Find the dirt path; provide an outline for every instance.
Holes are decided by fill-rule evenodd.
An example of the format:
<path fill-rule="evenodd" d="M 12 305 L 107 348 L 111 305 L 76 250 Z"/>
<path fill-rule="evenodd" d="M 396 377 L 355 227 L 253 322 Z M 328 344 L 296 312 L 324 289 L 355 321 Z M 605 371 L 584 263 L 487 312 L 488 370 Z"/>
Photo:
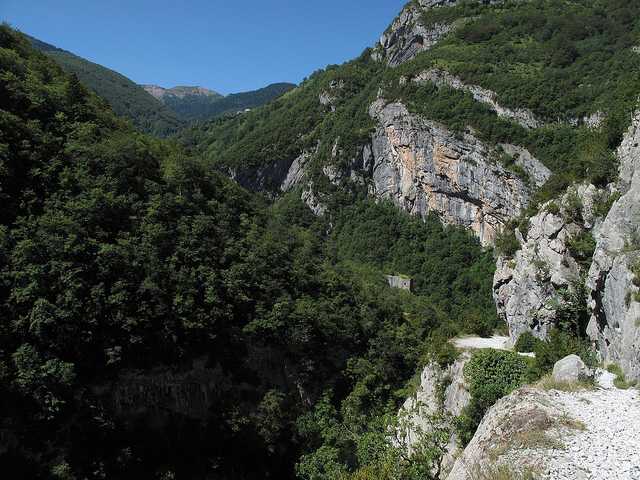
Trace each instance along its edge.
<path fill-rule="evenodd" d="M 467 337 L 455 339 L 454 343 L 457 348 L 474 348 L 479 349 L 486 348 L 490 348 L 506 350 L 510 349 L 508 346 L 509 337 L 495 335 L 489 338 L 477 337 Z"/>

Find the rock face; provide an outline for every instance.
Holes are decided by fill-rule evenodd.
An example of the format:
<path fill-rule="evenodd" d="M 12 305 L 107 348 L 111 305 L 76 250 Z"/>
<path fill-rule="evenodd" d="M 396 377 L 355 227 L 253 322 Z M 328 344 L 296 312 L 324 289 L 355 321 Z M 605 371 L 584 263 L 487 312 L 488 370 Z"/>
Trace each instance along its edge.
<path fill-rule="evenodd" d="M 281 392 L 288 392 L 298 401 L 310 401 L 307 395 L 296 383 L 296 367 L 287 360 L 282 352 L 269 348 L 257 348 L 250 352 L 249 361 L 241 375 L 246 380 L 240 383 L 218 364 L 211 365 L 206 357 L 199 358 L 190 365 L 181 367 L 157 367 L 151 370 L 128 370 L 123 372 L 116 381 L 95 386 L 93 393 L 99 397 L 104 396 L 111 398 L 117 414 L 127 417 L 145 416 L 160 426 L 168 422 L 186 420 L 197 422 L 205 422 L 211 419 L 212 411 L 221 398 L 232 398 L 263 395 L 269 388 L 277 387 Z"/>
<path fill-rule="evenodd" d="M 434 9 L 444 6 L 452 6 L 458 4 L 461 0 L 419 0 L 415 2 L 410 2 L 398 16 L 381 37 L 372 56 L 377 60 L 386 60 L 388 65 L 394 67 L 412 58 L 421 51 L 429 48 L 464 20 L 451 23 L 423 24 L 420 19 L 424 9 Z M 484 3 L 496 3 L 502 0 L 478 0 Z"/>
<path fill-rule="evenodd" d="M 471 359 L 471 352 L 464 350 L 453 364 L 443 369 L 439 364 L 432 362 L 423 369 L 420 386 L 415 396 L 406 400 L 398 415 L 408 417 L 410 423 L 417 425 L 424 432 L 428 432 L 430 427 L 427 417 L 440 412 L 457 416 L 470 401 L 470 396 L 463 372 L 464 365 Z M 447 454 L 443 459 L 442 467 L 445 469 L 453 463 L 454 456 L 458 449 L 456 438 L 452 438 L 447 448 Z M 407 433 L 407 447 L 418 441 L 415 431 L 409 429 Z"/>
<path fill-rule="evenodd" d="M 619 180 L 617 187 L 621 196 L 612 206 L 604 221 L 594 227 L 593 234 L 597 242 L 594 259 L 589 272 L 588 283 L 591 290 L 589 302 L 593 313 L 588 329 L 589 336 L 597 343 L 601 361 L 618 363 L 629 379 L 640 382 L 640 297 L 637 293 L 639 288 L 633 283 L 640 271 L 640 188 L 640 114 L 638 112 L 618 151 L 621 162 Z"/>
<path fill-rule="evenodd" d="M 577 234 L 582 229 L 577 223 L 566 223 L 566 214 L 560 207 L 557 211 L 548 204 L 538 213 L 530 219 L 530 226 L 526 235 L 516 229 L 516 237 L 522 247 L 511 258 L 502 256 L 498 259 L 493 288 L 498 314 L 508 326 L 513 344 L 523 331 L 530 331 L 539 338 L 545 339 L 555 322 L 555 309 L 548 303 L 557 300 L 557 290 L 562 289 L 570 290 L 572 279 L 580 277 L 580 267 L 571 256 L 567 244 L 568 240 Z"/>
<path fill-rule="evenodd" d="M 552 374 L 555 380 L 561 382 L 575 382 L 583 378 L 593 377 L 593 372 L 587 367 L 579 356 L 572 354 L 558 361 L 554 366 Z"/>
<path fill-rule="evenodd" d="M 581 479 L 604 480 L 614 478 L 640 479 L 640 452 L 637 447 L 640 441 L 640 428 L 630 419 L 639 418 L 640 412 L 639 395 L 636 389 L 620 390 L 615 388 L 612 379 L 616 376 L 599 370 L 596 374 L 599 385 L 598 389 L 591 391 L 568 392 L 556 390 L 543 391 L 532 387 L 522 388 L 499 400 L 486 414 L 473 438 L 450 472 L 447 480 L 466 480 L 480 478 L 541 478 L 558 480 Z"/>
<path fill-rule="evenodd" d="M 587 273 L 572 257 L 568 244 L 580 235 L 587 233 L 595 239 L 595 249 L 586 280 L 588 298 L 584 299 L 592 313 L 586 332 L 597 347 L 600 361 L 618 363 L 629 379 L 636 381 L 640 380 L 640 296 L 638 292 L 636 272 L 640 274 L 640 113 L 635 118 L 618 151 L 621 163 L 619 181 L 598 192 L 591 184 L 574 187 L 556 204 L 551 202 L 543 206 L 538 214 L 531 218 L 528 232 L 515 231 L 521 249 L 510 258 L 500 257 L 494 279 L 494 295 L 499 315 L 508 325 L 511 339 L 514 343 L 521 333 L 528 330 L 543 339 L 555 324 L 555 311 L 550 302 L 558 300 L 558 291 L 565 289 L 571 290 L 573 280 Z M 613 194 L 619 195 L 604 219 L 593 217 L 598 199 Z"/>
<path fill-rule="evenodd" d="M 498 116 L 510 119 L 516 121 L 525 128 L 539 128 L 544 123 L 539 119 L 530 111 L 526 109 L 511 109 L 501 106 L 495 101 L 496 93 L 488 89 L 474 85 L 466 85 L 459 79 L 442 70 L 435 69 L 431 69 L 423 72 L 413 80 L 422 83 L 428 81 L 438 85 L 448 85 L 466 92 L 470 92 L 476 100 L 490 105 Z"/>
<path fill-rule="evenodd" d="M 168 89 L 155 85 L 145 84 L 144 85 L 140 85 L 143 89 L 156 98 L 161 99 L 161 100 L 166 97 L 174 97 L 183 98 L 188 95 L 199 96 L 210 96 L 223 97 L 218 93 L 200 86 L 187 87 L 185 86 L 179 86 Z"/>
<path fill-rule="evenodd" d="M 436 211 L 444 223 L 464 226 L 476 234 L 484 245 L 490 244 L 495 235 L 507 221 L 518 216 L 529 201 L 530 195 L 528 187 L 512 173 L 489 161 L 491 150 L 471 135 L 458 136 L 434 123 L 409 114 L 403 104 L 395 103 L 387 105 L 381 99 L 371 106 L 370 113 L 380 124 L 372 136 L 371 158 L 365 158 L 362 163 L 363 173 L 373 180 L 370 193 L 377 197 L 389 198 L 400 208 L 409 212 L 424 215 L 431 211 Z M 545 175 L 548 170 L 540 165 L 534 175 Z"/>

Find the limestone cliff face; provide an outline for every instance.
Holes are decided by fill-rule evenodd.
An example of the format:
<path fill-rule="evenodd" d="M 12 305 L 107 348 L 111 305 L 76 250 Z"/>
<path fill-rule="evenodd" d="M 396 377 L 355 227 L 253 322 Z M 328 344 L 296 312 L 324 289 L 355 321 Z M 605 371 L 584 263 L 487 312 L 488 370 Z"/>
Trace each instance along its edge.
<path fill-rule="evenodd" d="M 428 27 L 423 26 L 419 21 L 423 8 L 436 8 L 443 5 L 455 5 L 460 0 L 420 0 L 417 5 L 413 3 L 409 5 L 399 14 L 391 25 L 381 37 L 373 55 L 374 60 L 382 60 L 386 58 L 387 64 L 393 67 L 413 58 L 417 53 L 430 47 L 458 24 L 438 24 Z"/>
<path fill-rule="evenodd" d="M 539 337 L 544 339 L 555 323 L 555 313 L 549 302 L 557 300 L 559 289 L 571 289 L 572 280 L 585 273 L 571 256 L 568 244 L 582 232 L 588 232 L 595 240 L 595 250 L 586 281 L 588 298 L 584 299 L 593 313 L 586 331 L 597 347 L 601 362 L 617 362 L 630 380 L 640 380 L 640 304 L 634 281 L 640 260 L 640 232 L 638 228 L 640 217 L 640 115 L 637 115 L 618 151 L 621 162 L 619 181 L 600 192 L 590 185 L 575 186 L 559 201 L 560 205 L 546 204 L 539 213 L 530 219 L 530 228 L 526 234 L 515 231 L 521 248 L 513 257 L 499 259 L 494 279 L 494 296 L 499 314 L 508 324 L 512 341 L 516 340 L 522 332 L 529 330 Z M 613 194 L 620 195 L 604 219 L 594 217 L 594 209 L 599 199 Z M 580 203 L 576 211 L 576 198 Z"/>
<path fill-rule="evenodd" d="M 460 415 L 471 399 L 463 371 L 464 365 L 471 359 L 471 353 L 465 349 L 452 365 L 444 368 L 434 362 L 424 367 L 421 376 L 421 383 L 416 395 L 407 399 L 399 413 L 400 417 L 407 417 L 410 425 L 416 425 L 418 429 L 427 434 L 431 426 L 427 418 L 439 412 L 455 416 Z M 447 447 L 447 453 L 443 459 L 442 467 L 445 471 L 453 463 L 455 455 L 459 450 L 457 438 L 453 437 Z M 407 447 L 418 441 L 416 431 L 409 428 L 406 437 Z"/>
<path fill-rule="evenodd" d="M 362 171 L 372 179 L 370 193 L 378 197 L 391 199 L 398 207 L 411 213 L 426 214 L 431 211 L 436 211 L 445 224 L 461 225 L 473 231 L 485 245 L 489 244 L 505 222 L 518 216 L 529 201 L 530 195 L 528 187 L 512 173 L 493 163 L 489 159 L 493 151 L 470 134 L 459 136 L 434 123 L 409 114 L 403 104 L 395 103 L 387 105 L 381 100 L 371 106 L 370 113 L 380 124 L 373 135 L 370 158 L 363 158 Z M 548 170 L 539 163 L 533 164 L 521 163 L 535 175 L 548 176 Z"/>
<path fill-rule="evenodd" d="M 640 307 L 638 289 L 633 282 L 640 270 L 640 191 L 640 115 L 638 112 L 618 151 L 621 163 L 618 187 L 621 196 L 612 206 L 605 220 L 593 229 L 593 234 L 597 241 L 594 259 L 589 272 L 588 283 L 591 291 L 589 300 L 593 313 L 588 329 L 589 336 L 596 341 L 602 362 L 617 362 L 629 378 L 635 381 L 640 381 Z"/>
<path fill-rule="evenodd" d="M 581 224 L 567 219 L 566 208 L 571 197 L 567 194 L 557 209 L 550 203 L 542 207 L 541 211 L 530 219 L 530 227 L 526 234 L 516 229 L 516 236 L 522 248 L 511 257 L 499 257 L 494 278 L 494 293 L 498 314 L 508 325 L 512 343 L 525 331 L 532 331 L 538 338 L 546 338 L 555 321 L 555 310 L 549 303 L 557 299 L 557 293 L 559 289 L 572 290 L 572 280 L 580 277 L 580 266 L 570 254 L 568 246 L 569 241 L 585 229 Z M 584 197 L 586 188 L 582 187 L 580 191 Z"/>
<path fill-rule="evenodd" d="M 218 364 L 211 365 L 206 357 L 199 358 L 190 365 L 181 367 L 157 367 L 151 370 L 129 370 L 122 373 L 117 379 L 107 384 L 95 385 L 93 393 L 100 397 L 108 397 L 115 407 L 116 413 L 126 417 L 147 416 L 160 426 L 169 421 L 191 420 L 197 422 L 205 422 L 211 418 L 212 410 L 221 398 L 240 398 L 244 396 L 261 396 L 270 388 L 277 387 L 280 391 L 289 393 L 298 401 L 309 401 L 308 396 L 296 382 L 296 367 L 286 360 L 282 352 L 269 348 L 260 348 L 250 352 L 249 361 L 242 372 L 234 378 Z M 242 383 L 237 381 L 239 376 L 245 379 Z"/>

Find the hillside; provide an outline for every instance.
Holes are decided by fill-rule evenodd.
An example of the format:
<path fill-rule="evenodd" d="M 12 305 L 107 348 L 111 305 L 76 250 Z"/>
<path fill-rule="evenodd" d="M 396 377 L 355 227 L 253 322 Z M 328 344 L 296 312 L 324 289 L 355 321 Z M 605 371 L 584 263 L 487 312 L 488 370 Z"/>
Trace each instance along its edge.
<path fill-rule="evenodd" d="M 27 37 L 33 46 L 56 60 L 66 72 L 76 75 L 80 81 L 89 86 L 93 92 L 106 100 L 117 115 L 129 120 L 143 133 L 159 137 L 165 137 L 176 132 L 186 126 L 186 122 L 178 115 L 165 106 L 159 101 L 149 96 L 139 86 L 129 79 L 118 73 L 63 50 L 31 37 Z"/>
<path fill-rule="evenodd" d="M 316 71 L 300 85 L 248 112 L 189 125 L 166 141 L 150 139 L 114 115 L 100 99 L 5 25 L 1 27 L 0 140 L 0 259 L 0 468 L 14 478 L 297 478 L 319 480 L 419 480 L 441 478 L 457 447 L 481 443 L 499 406 L 527 395 L 528 386 L 551 372 L 556 362 L 572 353 L 592 366 L 615 363 L 631 382 L 640 380 L 640 112 L 640 4 L 631 0 L 600 2 L 411 0 L 374 45 L 352 61 Z M 487 336 L 500 326 L 514 350 L 458 350 L 452 338 L 467 332 Z M 603 416 L 592 408 L 611 393 L 583 397 L 587 418 Z M 386 275 L 413 279 L 413 291 L 391 288 Z M 466 458 L 460 478 L 470 478 L 485 459 Z M 546 433 L 543 418 L 526 424 L 540 438 Z M 515 419 L 497 422 L 496 432 L 519 426 Z M 571 395 L 542 394 L 575 406 Z M 553 470 L 571 455 L 553 455 Z M 514 406 L 536 410 L 536 402 L 527 400 Z"/>
<path fill-rule="evenodd" d="M 358 445 L 343 432 L 357 432 L 363 440 L 380 435 L 377 419 L 396 409 L 406 395 L 406 384 L 424 355 L 436 352 L 456 330 L 473 330 L 496 320 L 491 295 L 492 257 L 470 233 L 452 227 L 444 228 L 435 216 L 424 221 L 362 196 L 337 216 L 330 237 L 325 236 L 329 225 L 292 194 L 273 206 L 207 167 L 204 160 L 164 141 L 149 139 L 119 118 L 75 76 L 66 75 L 52 59 L 33 49 L 21 35 L 4 25 L 0 29 L 0 52 L 4 82 L 0 83 L 0 192 L 4 207 L 0 220 L 0 401 L 1 409 L 0 464 L 4 478 L 171 478 L 258 478 L 266 472 L 281 479 L 353 471 L 370 460 L 356 457 Z M 383 273 L 416 272 L 416 293 L 390 288 Z"/>
<path fill-rule="evenodd" d="M 235 114 L 258 107 L 278 97 L 296 86 L 288 83 L 276 83 L 254 91 L 232 94 L 225 96 L 201 87 L 174 87 L 169 89 L 155 88 L 148 88 L 147 91 L 162 101 L 165 105 L 185 119 L 191 122 L 196 122 Z M 155 86 L 142 86 L 146 88 Z"/>
<path fill-rule="evenodd" d="M 572 4 L 569 10 L 544 2 L 497 3 L 449 2 L 430 8 L 431 2 L 410 2 L 373 51 L 366 51 L 356 60 L 314 72 L 308 81 L 263 108 L 229 120 L 203 122 L 178 134 L 183 144 L 198 148 L 215 166 L 231 173 L 244 186 L 277 191 L 314 184 L 309 198 L 331 197 L 332 184 L 348 183 L 392 201 L 401 208 L 420 215 L 435 210 L 445 222 L 469 227 L 488 244 L 509 220 L 519 216 L 531 201 L 530 193 L 546 182 L 536 196 L 537 201 L 563 191 L 572 181 L 589 180 L 600 186 L 615 178 L 614 149 L 630 119 L 639 92 L 637 74 L 640 57 L 633 49 L 638 32 L 635 3 L 620 1 L 603 8 L 594 4 Z M 477 178 L 487 178 L 494 187 L 476 184 Z M 579 30 L 567 16 L 578 18 Z M 438 177 L 444 168 L 447 176 Z"/>

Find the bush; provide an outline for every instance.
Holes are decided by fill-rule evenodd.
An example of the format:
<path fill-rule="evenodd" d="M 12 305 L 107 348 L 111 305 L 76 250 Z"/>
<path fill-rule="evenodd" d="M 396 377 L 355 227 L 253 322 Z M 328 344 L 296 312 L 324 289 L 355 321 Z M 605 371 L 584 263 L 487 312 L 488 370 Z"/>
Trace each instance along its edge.
<path fill-rule="evenodd" d="M 534 352 L 535 345 L 541 341 L 534 336 L 531 331 L 526 331 L 521 334 L 518 339 L 515 345 L 515 350 L 518 352 Z"/>
<path fill-rule="evenodd" d="M 521 249 L 520 243 L 513 232 L 505 232 L 496 236 L 495 242 L 495 246 L 494 250 L 498 256 L 503 255 L 509 258 L 513 257 L 517 251 Z"/>
<path fill-rule="evenodd" d="M 475 310 L 474 311 L 461 315 L 461 320 L 463 327 L 464 333 L 474 334 L 483 337 L 490 337 L 493 331 L 493 326 L 479 311 Z"/>
<path fill-rule="evenodd" d="M 539 379 L 544 375 L 551 372 L 556 362 L 570 354 L 575 354 L 581 357 L 586 364 L 591 367 L 595 366 L 596 362 L 595 358 L 589 347 L 587 340 L 578 338 L 557 328 L 553 328 L 549 334 L 549 339 L 546 341 L 539 341 L 534 344 L 535 360 L 527 375 L 527 380 L 532 381 Z"/>
<path fill-rule="evenodd" d="M 485 349 L 473 355 L 470 361 L 465 365 L 464 370 L 465 377 L 469 383 L 469 392 L 472 397 L 471 402 L 455 420 L 454 425 L 460 444 L 465 445 L 469 442 L 488 408 L 500 398 L 519 386 L 526 379 L 530 366 L 530 360 L 510 351 L 490 349 Z"/>

